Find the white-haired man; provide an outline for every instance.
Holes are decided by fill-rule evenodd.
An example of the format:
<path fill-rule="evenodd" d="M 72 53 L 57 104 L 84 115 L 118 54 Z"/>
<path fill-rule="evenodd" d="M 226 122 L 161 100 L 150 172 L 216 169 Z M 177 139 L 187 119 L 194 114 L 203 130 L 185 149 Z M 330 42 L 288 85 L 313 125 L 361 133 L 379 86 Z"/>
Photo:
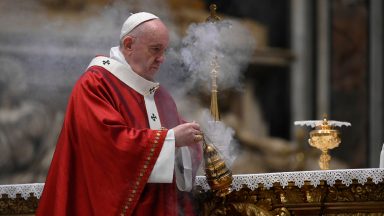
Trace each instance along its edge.
<path fill-rule="evenodd" d="M 178 114 L 174 101 L 164 88 L 154 81 L 154 77 L 164 59 L 164 54 L 169 42 L 168 29 L 158 17 L 150 13 L 140 12 L 130 16 L 123 25 L 120 37 L 120 46 L 111 48 L 110 57 L 99 56 L 94 58 L 86 71 L 77 82 L 70 97 L 63 126 L 36 215 L 103 215 L 168 215 L 194 215 L 193 207 L 186 191 L 191 190 L 195 174 L 201 160 L 201 147 L 199 143 L 202 138 L 198 123 L 183 123 Z"/>

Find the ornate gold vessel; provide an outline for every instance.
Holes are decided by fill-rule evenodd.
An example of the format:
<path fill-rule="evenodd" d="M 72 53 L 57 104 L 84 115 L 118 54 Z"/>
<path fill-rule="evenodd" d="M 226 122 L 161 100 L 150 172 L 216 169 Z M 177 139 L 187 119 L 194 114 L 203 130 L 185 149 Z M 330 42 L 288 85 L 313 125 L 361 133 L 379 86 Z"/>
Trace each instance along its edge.
<path fill-rule="evenodd" d="M 205 138 L 203 136 L 203 145 L 204 159 L 205 173 L 208 183 L 211 188 L 218 196 L 223 197 L 227 195 L 232 192 L 231 186 L 233 181 L 232 172 L 229 170 L 221 156 L 216 148 L 215 148 L 213 143 L 211 144 L 207 143 Z M 217 56 L 214 56 L 212 61 L 211 82 L 211 102 L 210 111 L 214 121 L 216 122 L 219 121 L 219 114 L 217 98 L 217 85 L 218 63 Z M 216 5 L 210 5 L 211 12 L 211 16 L 207 18 L 206 22 L 215 22 L 221 19 L 216 15 Z"/>
<path fill-rule="evenodd" d="M 227 195 L 232 192 L 231 184 L 233 180 L 232 173 L 227 167 L 224 160 L 220 156 L 218 152 L 212 144 L 207 144 L 204 138 L 203 142 L 204 160 L 206 178 L 208 183 L 213 191 L 215 191 L 218 196 L 223 197 Z"/>
<path fill-rule="evenodd" d="M 310 134 L 310 138 L 308 141 L 310 145 L 319 149 L 323 152 L 322 153 L 319 160 L 319 165 L 322 170 L 328 170 L 329 168 L 329 163 L 332 157 L 328 154 L 328 150 L 333 148 L 338 147 L 341 142 L 341 140 L 339 136 L 340 134 L 338 130 L 332 129 L 332 128 L 328 123 L 328 121 L 325 117 L 322 124 L 316 127 L 316 129 L 311 131 Z"/>
<path fill-rule="evenodd" d="M 351 124 L 347 122 L 332 121 L 328 121 L 326 115 L 324 115 L 323 120 L 307 121 L 296 121 L 294 125 L 305 125 L 315 127 L 315 129 L 310 132 L 310 137 L 308 141 L 310 145 L 316 148 L 321 150 L 322 152 L 320 156 L 319 163 L 320 169 L 324 170 L 328 170 L 331 158 L 328 152 L 331 149 L 338 147 L 341 142 L 340 132 L 334 128 L 336 126 L 340 127 L 344 125 L 349 127 Z"/>

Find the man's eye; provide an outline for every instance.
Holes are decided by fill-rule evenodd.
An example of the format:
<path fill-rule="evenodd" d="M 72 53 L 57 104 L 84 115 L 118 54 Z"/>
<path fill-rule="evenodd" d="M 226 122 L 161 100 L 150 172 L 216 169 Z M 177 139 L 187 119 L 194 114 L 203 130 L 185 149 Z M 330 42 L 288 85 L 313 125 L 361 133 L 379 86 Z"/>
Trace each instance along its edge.
<path fill-rule="evenodd" d="M 164 49 L 161 47 L 150 47 L 150 52 L 152 52 L 154 54 L 158 54 L 164 52 Z"/>
<path fill-rule="evenodd" d="M 150 49 L 154 52 L 156 52 L 156 53 L 161 51 L 161 48 L 157 47 L 153 47 Z"/>

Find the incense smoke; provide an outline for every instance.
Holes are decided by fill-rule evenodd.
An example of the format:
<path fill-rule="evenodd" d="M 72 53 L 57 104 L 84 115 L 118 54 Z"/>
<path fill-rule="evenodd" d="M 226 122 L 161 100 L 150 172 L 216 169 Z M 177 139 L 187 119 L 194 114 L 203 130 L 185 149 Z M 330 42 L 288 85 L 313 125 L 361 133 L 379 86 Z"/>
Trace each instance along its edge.
<path fill-rule="evenodd" d="M 249 62 L 254 50 L 254 41 L 247 30 L 239 23 L 231 20 L 214 23 L 192 24 L 187 31 L 188 36 L 183 39 L 183 47 L 181 50 L 181 55 L 184 63 L 188 71 L 194 75 L 197 81 L 203 81 L 210 80 L 210 72 L 212 69 L 212 62 L 215 56 L 218 58 L 219 72 L 218 81 L 218 85 L 220 89 L 236 88 L 240 87 L 243 69 Z"/>
<path fill-rule="evenodd" d="M 213 23 L 209 23 L 191 24 L 187 31 L 187 35 L 180 40 L 179 46 L 171 49 L 168 53 L 167 60 L 161 68 L 158 79 L 166 85 L 176 99 L 179 108 L 185 117 L 196 120 L 201 126 L 207 138 L 215 145 L 226 161 L 227 166 L 231 166 L 236 157 L 238 144 L 233 138 L 234 134 L 234 130 L 226 125 L 222 122 L 214 122 L 207 111 L 204 111 L 208 105 L 203 106 L 200 101 L 190 96 L 202 91 L 209 96 L 211 88 L 211 72 L 213 68 L 212 62 L 216 56 L 219 67 L 218 72 L 217 82 L 219 90 L 230 89 L 239 90 L 242 86 L 242 73 L 251 60 L 256 43 L 248 30 L 240 23 L 230 20 Z"/>
<path fill-rule="evenodd" d="M 175 95 L 177 98 L 197 89 L 201 89 L 205 92 L 209 92 L 211 88 L 210 85 L 213 58 L 217 56 L 217 62 L 219 66 L 218 80 L 218 88 L 222 90 L 231 88 L 239 90 L 242 86 L 242 72 L 251 60 L 256 43 L 248 30 L 239 22 L 232 20 L 226 20 L 215 23 L 205 22 L 207 23 L 191 24 L 187 30 L 187 35 L 181 40 L 179 45 L 169 51 L 166 62 L 161 69 L 160 76 L 167 77 L 168 80 L 161 80 L 173 89 L 178 91 Z M 172 81 L 169 80 L 171 75 Z"/>
<path fill-rule="evenodd" d="M 201 113 L 200 119 L 199 120 L 200 126 L 204 134 L 207 143 L 212 143 L 223 157 L 229 169 L 231 167 L 238 153 L 238 142 L 233 138 L 235 131 L 231 128 L 227 126 L 221 121 L 214 121 L 210 114 L 209 110 L 205 109 Z"/>

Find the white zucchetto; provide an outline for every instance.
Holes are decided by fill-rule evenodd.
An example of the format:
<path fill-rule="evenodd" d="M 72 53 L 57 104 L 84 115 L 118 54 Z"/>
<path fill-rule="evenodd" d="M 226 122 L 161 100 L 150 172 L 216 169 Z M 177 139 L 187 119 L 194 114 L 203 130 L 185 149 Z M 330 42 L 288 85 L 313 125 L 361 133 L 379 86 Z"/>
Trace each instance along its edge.
<path fill-rule="evenodd" d="M 145 12 L 140 12 L 138 13 L 137 13 L 130 15 L 124 23 L 122 27 L 120 36 L 120 40 L 130 32 L 137 26 L 146 21 L 154 19 L 158 19 L 158 17 L 153 14 Z"/>

